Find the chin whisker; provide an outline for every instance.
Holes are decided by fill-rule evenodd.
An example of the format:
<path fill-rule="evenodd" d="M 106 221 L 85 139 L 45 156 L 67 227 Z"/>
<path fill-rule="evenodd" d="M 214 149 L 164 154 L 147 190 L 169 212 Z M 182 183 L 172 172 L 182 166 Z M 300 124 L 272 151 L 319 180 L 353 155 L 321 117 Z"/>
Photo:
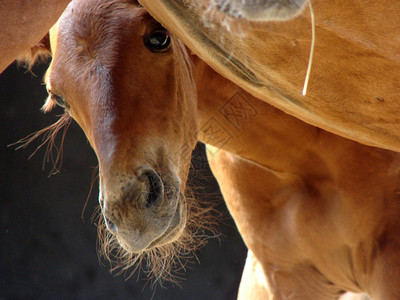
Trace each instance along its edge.
<path fill-rule="evenodd" d="M 214 204 L 207 203 L 207 205 L 196 200 L 191 189 L 186 190 L 187 220 L 185 228 L 179 239 L 167 245 L 150 249 L 138 254 L 128 252 L 119 245 L 117 238 L 108 231 L 101 213 L 101 209 L 99 207 L 97 220 L 98 224 L 98 240 L 99 254 L 111 263 L 111 270 L 119 275 L 124 274 L 128 279 L 132 277 L 134 273 L 143 273 L 153 289 L 155 288 L 157 283 L 162 287 L 165 281 L 177 286 L 184 278 L 184 273 L 187 271 L 188 265 L 193 257 L 198 261 L 195 251 L 207 244 L 207 239 L 220 236 L 217 233 L 220 214 L 216 212 Z"/>

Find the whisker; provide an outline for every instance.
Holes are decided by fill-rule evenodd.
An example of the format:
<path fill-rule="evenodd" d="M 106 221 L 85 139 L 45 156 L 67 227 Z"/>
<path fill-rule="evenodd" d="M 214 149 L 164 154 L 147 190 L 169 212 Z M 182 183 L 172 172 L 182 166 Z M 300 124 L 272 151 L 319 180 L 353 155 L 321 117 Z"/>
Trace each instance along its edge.
<path fill-rule="evenodd" d="M 217 226 L 220 215 L 215 212 L 215 204 L 207 202 L 207 206 L 194 198 L 192 189 L 187 188 L 186 194 L 187 215 L 188 215 L 186 227 L 180 238 L 176 241 L 170 244 L 147 250 L 139 254 L 132 254 L 120 247 L 117 238 L 110 233 L 105 227 L 105 223 L 101 214 L 101 208 L 96 211 L 101 215 L 97 216 L 99 237 L 98 240 L 99 250 L 99 254 L 110 262 L 112 266 L 111 270 L 130 278 L 134 273 L 138 273 L 137 281 L 139 278 L 140 272 L 143 271 L 152 289 L 158 286 L 163 287 L 165 282 L 169 282 L 175 285 L 180 286 L 179 282 L 183 279 L 183 275 L 187 268 L 193 256 L 197 262 L 199 258 L 192 253 L 198 249 L 207 244 L 207 239 L 218 235 L 216 231 Z"/>
<path fill-rule="evenodd" d="M 90 197 L 95 183 L 97 180 L 99 176 L 98 173 L 99 166 L 97 166 L 93 169 L 92 174 L 91 183 L 89 192 L 84 205 L 81 216 L 82 220 L 83 222 L 84 220 L 84 213 L 85 211 Z"/>
<path fill-rule="evenodd" d="M 63 145 L 67 131 L 71 122 L 71 119 L 68 113 L 64 113 L 59 119 L 58 121 L 51 125 L 46 127 L 23 138 L 14 143 L 7 145 L 10 147 L 18 145 L 14 150 L 24 149 L 28 147 L 31 143 L 39 137 L 43 135 L 42 141 L 39 145 L 27 159 L 31 159 L 42 147 L 46 145 L 46 149 L 44 158 L 43 163 L 43 169 L 44 169 L 46 161 L 48 162 L 51 160 L 53 164 L 53 167 L 49 175 L 50 176 L 58 172 L 61 167 L 62 160 L 63 154 Z M 62 134 L 60 147 L 55 146 L 55 139 L 58 133 L 63 128 L 63 134 Z M 53 155 L 53 149 L 56 149 L 57 155 L 54 159 Z M 60 163 L 59 167 L 56 163 Z"/>
<path fill-rule="evenodd" d="M 60 170 L 62 166 L 63 156 L 63 146 L 65 139 L 66 133 L 71 123 L 71 119 L 68 114 L 67 116 L 68 116 L 65 120 L 60 126 L 55 128 L 55 130 L 51 133 L 51 137 L 50 141 L 47 145 L 46 152 L 46 156 L 50 155 L 52 163 L 53 163 L 53 167 L 49 175 L 50 176 L 60 172 L 59 170 Z M 62 128 L 63 130 L 63 134 L 62 132 L 60 147 L 57 147 L 55 144 L 55 139 L 58 133 Z M 53 153 L 52 148 L 55 147 L 57 155 L 55 159 L 53 157 Z M 45 167 L 44 161 L 43 160 L 43 170 Z M 58 167 L 57 163 L 59 163 Z"/>

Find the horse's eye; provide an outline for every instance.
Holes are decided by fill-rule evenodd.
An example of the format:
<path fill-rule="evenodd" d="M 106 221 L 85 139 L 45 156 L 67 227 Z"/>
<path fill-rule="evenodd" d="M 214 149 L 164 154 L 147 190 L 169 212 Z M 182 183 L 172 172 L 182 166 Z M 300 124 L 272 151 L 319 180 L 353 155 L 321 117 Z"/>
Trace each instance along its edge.
<path fill-rule="evenodd" d="M 50 96 L 51 99 L 59 106 L 65 109 L 69 108 L 69 106 L 65 100 L 61 95 L 56 94 L 50 90 L 48 92 Z"/>
<path fill-rule="evenodd" d="M 171 39 L 166 29 L 162 28 L 157 28 L 144 38 L 144 42 L 147 48 L 153 52 L 166 52 L 169 48 L 171 43 Z"/>

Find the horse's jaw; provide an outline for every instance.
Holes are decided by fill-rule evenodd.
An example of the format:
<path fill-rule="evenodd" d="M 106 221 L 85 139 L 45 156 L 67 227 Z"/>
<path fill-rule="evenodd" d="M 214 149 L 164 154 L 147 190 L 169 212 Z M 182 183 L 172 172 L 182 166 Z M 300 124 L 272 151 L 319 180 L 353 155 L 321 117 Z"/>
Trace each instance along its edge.
<path fill-rule="evenodd" d="M 187 214 L 186 207 L 183 199 L 178 201 L 177 208 L 169 226 L 165 232 L 158 238 L 151 243 L 148 247 L 148 249 L 157 248 L 173 243 L 179 239 L 184 229 L 186 224 Z"/>
<path fill-rule="evenodd" d="M 140 231 L 136 229 L 128 228 L 125 232 L 122 230 L 118 233 L 115 234 L 120 246 L 125 250 L 130 253 L 135 254 L 139 254 L 143 252 L 162 247 L 172 243 L 179 239 L 184 229 L 186 222 L 186 211 L 185 206 L 178 202 L 177 208 L 170 221 L 169 225 L 165 231 L 165 232 L 157 237 L 156 232 L 150 232 L 140 233 Z"/>

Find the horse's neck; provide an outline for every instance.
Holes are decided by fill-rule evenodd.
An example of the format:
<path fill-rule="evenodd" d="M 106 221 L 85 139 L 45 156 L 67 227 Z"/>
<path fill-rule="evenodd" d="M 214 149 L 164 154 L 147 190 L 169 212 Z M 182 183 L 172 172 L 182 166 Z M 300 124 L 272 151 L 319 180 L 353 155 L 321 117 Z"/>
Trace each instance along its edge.
<path fill-rule="evenodd" d="M 320 152 L 316 147 L 317 141 L 320 137 L 321 130 L 296 119 L 252 96 L 233 83 L 218 74 L 197 57 L 193 57 L 194 67 L 194 75 L 198 91 L 199 119 L 199 140 L 204 143 L 227 150 L 277 171 L 294 172 L 305 164 L 313 164 Z"/>
<path fill-rule="evenodd" d="M 293 117 L 254 97 L 215 72 L 198 58 L 194 56 L 194 77 L 198 91 L 199 121 L 199 141 L 213 146 L 215 150 L 221 148 L 250 160 L 265 167 L 283 180 L 290 180 L 294 178 L 311 178 L 319 180 L 325 178 L 334 178 L 341 180 L 350 176 L 360 176 L 366 170 L 372 170 L 376 174 L 381 174 L 385 179 L 389 168 L 393 174 L 400 174 L 400 157 L 397 153 L 360 144 L 307 124 Z M 361 174 L 354 174 L 354 170 L 358 170 Z"/>

